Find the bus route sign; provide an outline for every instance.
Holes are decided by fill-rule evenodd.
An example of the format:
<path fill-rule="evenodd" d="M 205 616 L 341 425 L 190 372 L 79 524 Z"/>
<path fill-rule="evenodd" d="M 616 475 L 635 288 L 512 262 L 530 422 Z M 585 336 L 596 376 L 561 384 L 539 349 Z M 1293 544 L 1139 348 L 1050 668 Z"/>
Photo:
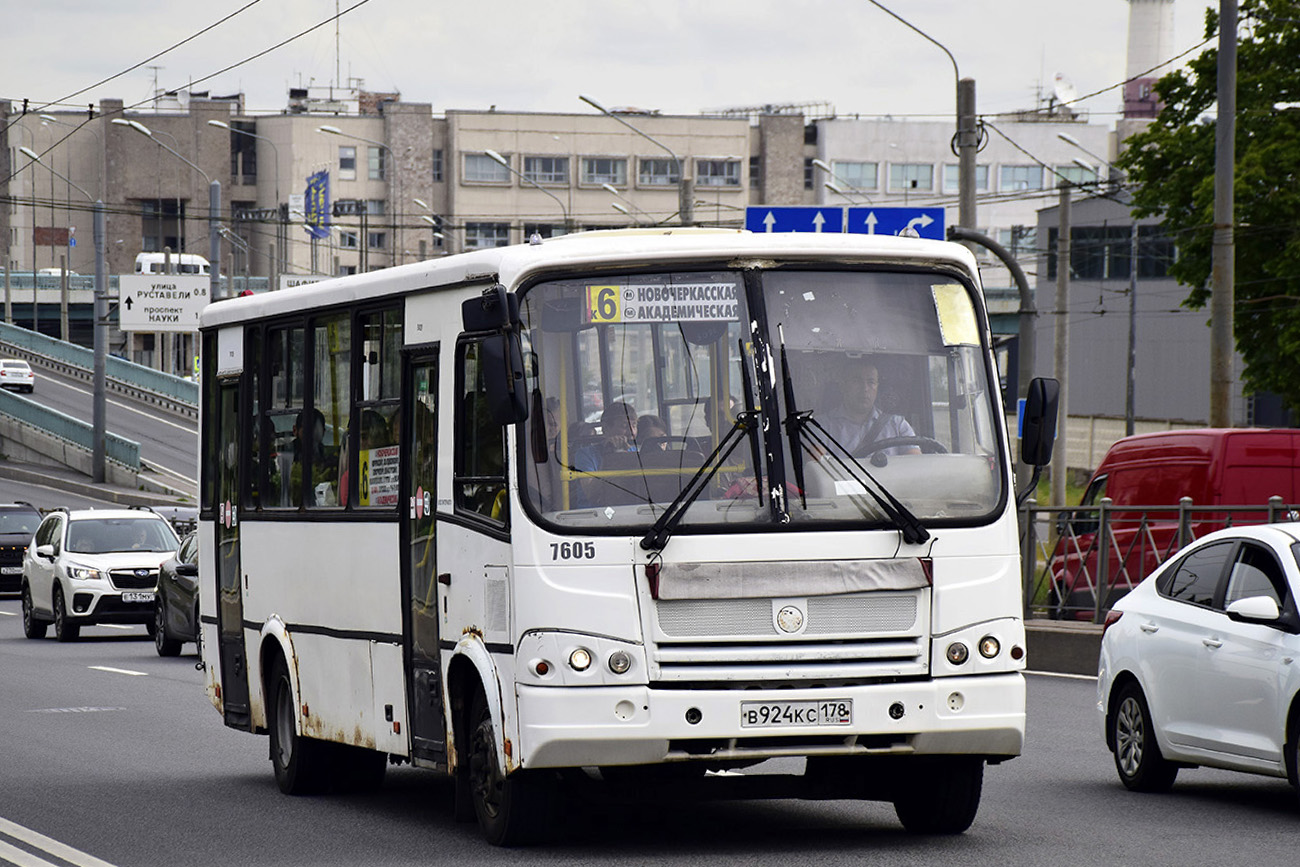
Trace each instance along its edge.
<path fill-rule="evenodd" d="M 205 275 L 119 275 L 119 329 L 130 332 L 192 332 L 198 330 L 200 314 L 209 301 L 210 277 Z"/>
<path fill-rule="evenodd" d="M 587 318 L 591 323 L 631 323 L 697 321 L 734 321 L 738 314 L 737 286 L 730 282 L 701 282 L 668 285 L 658 284 L 595 285 L 587 287 Z"/>

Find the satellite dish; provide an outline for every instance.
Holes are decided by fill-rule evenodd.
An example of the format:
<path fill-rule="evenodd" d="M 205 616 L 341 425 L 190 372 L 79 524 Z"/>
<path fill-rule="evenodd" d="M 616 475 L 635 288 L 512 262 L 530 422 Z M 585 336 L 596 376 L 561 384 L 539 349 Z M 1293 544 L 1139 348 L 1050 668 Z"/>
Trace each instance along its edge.
<path fill-rule="evenodd" d="M 1077 97 L 1076 89 L 1073 83 L 1062 73 L 1056 73 L 1054 80 L 1054 96 L 1059 103 L 1066 104 L 1073 102 Z"/>

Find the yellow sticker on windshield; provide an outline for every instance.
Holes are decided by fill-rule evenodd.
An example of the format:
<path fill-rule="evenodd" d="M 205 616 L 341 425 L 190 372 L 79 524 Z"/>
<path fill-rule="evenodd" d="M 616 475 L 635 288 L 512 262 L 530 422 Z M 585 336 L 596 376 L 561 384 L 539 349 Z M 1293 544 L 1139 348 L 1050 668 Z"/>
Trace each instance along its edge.
<path fill-rule="evenodd" d="M 942 341 L 946 346 L 979 344 L 979 332 L 973 305 L 964 287 L 959 284 L 933 284 L 932 291 Z"/>

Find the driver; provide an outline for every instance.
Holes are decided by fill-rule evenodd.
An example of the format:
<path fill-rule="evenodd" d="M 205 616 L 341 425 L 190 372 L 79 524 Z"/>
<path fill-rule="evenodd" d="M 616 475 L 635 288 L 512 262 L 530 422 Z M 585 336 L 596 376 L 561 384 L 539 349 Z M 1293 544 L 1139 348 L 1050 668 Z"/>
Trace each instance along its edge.
<path fill-rule="evenodd" d="M 864 358 L 850 363 L 844 373 L 841 383 L 841 400 L 839 406 L 829 412 L 820 423 L 852 455 L 865 456 L 871 453 L 870 446 L 877 442 L 900 437 L 916 437 L 915 431 L 902 416 L 883 412 L 876 404 L 880 380 L 878 367 L 872 359 Z M 888 455 L 909 454 L 921 454 L 920 448 L 914 445 L 902 445 L 879 450 Z"/>

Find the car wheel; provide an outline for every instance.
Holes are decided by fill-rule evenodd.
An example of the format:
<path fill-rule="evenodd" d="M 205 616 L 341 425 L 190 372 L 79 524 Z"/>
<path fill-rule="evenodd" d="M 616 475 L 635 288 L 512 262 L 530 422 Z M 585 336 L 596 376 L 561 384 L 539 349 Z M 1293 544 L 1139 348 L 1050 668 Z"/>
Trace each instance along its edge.
<path fill-rule="evenodd" d="M 1156 739 L 1149 707 L 1141 689 L 1136 683 L 1130 682 L 1121 688 L 1116 698 L 1110 721 L 1115 764 L 1122 783 L 1130 790 L 1145 792 L 1166 792 L 1172 787 L 1178 772 L 1178 766 L 1164 758 Z"/>
<path fill-rule="evenodd" d="M 157 654 L 162 657 L 173 657 L 178 656 L 181 650 L 181 641 L 168 637 L 165 625 L 166 617 L 163 603 L 160 596 L 155 606 L 153 637 Z"/>
<path fill-rule="evenodd" d="M 525 844 L 540 840 L 556 811 L 557 803 L 547 779 L 539 773 L 522 771 L 506 775 L 499 766 L 491 715 L 485 698 L 480 691 L 475 697 L 469 718 L 469 759 L 467 771 L 470 795 L 479 825 L 485 839 L 493 845 L 510 846 Z"/>
<path fill-rule="evenodd" d="M 291 795 L 313 794 L 322 790 L 327 777 L 328 745 L 320 741 L 297 734 L 294 698 L 288 671 L 283 659 L 277 657 L 271 668 L 271 674 L 267 684 L 267 702 L 270 754 L 277 783 L 282 792 Z"/>
<path fill-rule="evenodd" d="M 71 623 L 66 610 L 66 605 L 61 587 L 55 585 L 52 596 L 52 606 L 54 610 L 54 626 L 56 640 L 64 643 L 74 641 L 79 637 L 80 625 Z"/>
<path fill-rule="evenodd" d="M 896 814 L 906 830 L 915 834 L 944 835 L 961 834 L 971 826 L 977 813 L 981 796 L 984 763 L 981 759 L 972 757 L 945 757 L 920 761 L 915 771 L 902 783 L 894 799 Z"/>
<path fill-rule="evenodd" d="M 31 639 L 40 639 L 45 637 L 48 626 L 46 622 L 38 619 L 34 611 L 29 588 L 25 583 L 22 588 L 21 606 L 23 631 L 26 638 Z"/>

